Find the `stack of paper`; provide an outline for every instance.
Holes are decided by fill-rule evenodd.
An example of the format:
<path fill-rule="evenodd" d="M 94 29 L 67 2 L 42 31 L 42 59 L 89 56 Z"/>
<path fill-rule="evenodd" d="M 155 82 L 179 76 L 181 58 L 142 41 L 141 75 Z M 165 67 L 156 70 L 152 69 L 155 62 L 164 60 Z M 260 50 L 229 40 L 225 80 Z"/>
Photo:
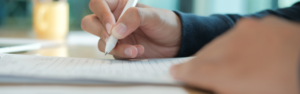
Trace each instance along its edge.
<path fill-rule="evenodd" d="M 169 73 L 169 69 L 172 65 L 181 63 L 186 61 L 191 58 L 181 58 L 159 59 L 130 60 L 104 60 L 96 59 L 76 58 L 54 57 L 34 56 L 18 55 L 4 54 L 0 54 L 0 83 L 62 83 L 97 84 L 119 84 L 123 83 L 136 84 L 144 83 L 153 84 L 181 84 L 172 78 Z"/>

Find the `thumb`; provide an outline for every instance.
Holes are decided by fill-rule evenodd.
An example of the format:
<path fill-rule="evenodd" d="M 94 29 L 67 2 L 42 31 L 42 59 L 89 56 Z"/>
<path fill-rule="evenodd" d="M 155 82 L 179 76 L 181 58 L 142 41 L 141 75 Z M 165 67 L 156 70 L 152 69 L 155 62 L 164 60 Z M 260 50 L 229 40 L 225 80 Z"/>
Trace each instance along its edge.
<path fill-rule="evenodd" d="M 112 30 L 112 34 L 117 38 L 119 39 L 123 39 L 129 35 L 137 29 L 137 28 L 142 27 L 154 27 L 158 25 L 161 21 L 162 23 L 159 12 L 161 11 L 153 8 L 143 8 L 131 7 L 133 8 L 129 8 L 117 22 L 113 28 Z"/>

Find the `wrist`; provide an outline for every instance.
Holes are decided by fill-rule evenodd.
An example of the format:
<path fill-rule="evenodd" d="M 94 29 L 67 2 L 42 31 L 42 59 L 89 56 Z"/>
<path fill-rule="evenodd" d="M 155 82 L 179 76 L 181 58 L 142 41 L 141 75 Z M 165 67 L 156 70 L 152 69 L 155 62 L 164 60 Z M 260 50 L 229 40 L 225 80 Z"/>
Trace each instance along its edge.
<path fill-rule="evenodd" d="M 176 44 L 176 47 L 174 51 L 175 53 L 173 57 L 176 57 L 179 53 L 181 47 L 182 37 L 182 25 L 180 17 L 175 13 L 172 11 L 172 14 L 175 16 L 176 20 L 176 29 L 173 31 L 176 31 L 178 35 L 176 42 L 175 40 Z"/>

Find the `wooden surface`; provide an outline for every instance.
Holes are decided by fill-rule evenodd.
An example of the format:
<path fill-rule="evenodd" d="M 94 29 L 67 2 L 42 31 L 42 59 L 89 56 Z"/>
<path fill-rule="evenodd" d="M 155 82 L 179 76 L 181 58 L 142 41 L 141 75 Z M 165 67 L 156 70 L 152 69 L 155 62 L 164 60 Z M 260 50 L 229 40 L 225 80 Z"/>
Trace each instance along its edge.
<path fill-rule="evenodd" d="M 97 41 L 98 41 L 97 37 L 82 31 L 79 31 L 75 32 L 70 32 L 65 42 L 61 43 L 58 45 L 51 47 L 44 47 L 41 49 L 36 51 L 32 51 L 21 53 L 15 53 L 17 54 L 36 55 L 48 56 L 67 57 L 91 58 L 108 59 L 113 59 L 113 56 L 109 55 L 110 56 L 104 56 L 104 53 L 100 52 L 97 47 Z M 0 28 L 0 38 L 22 38 L 35 39 L 34 35 L 32 31 L 13 31 L 1 30 Z M 0 86 L 30 86 L 49 85 L 54 85 L 52 84 L 1 84 L 0 82 Z M 207 94 L 196 89 L 188 88 L 189 87 L 178 86 L 182 88 L 183 88 L 190 94 Z M 86 87 L 108 87 L 104 85 L 58 85 L 61 86 L 67 86 Z M 124 86 L 117 86 L 120 87 L 128 87 L 123 85 Z"/>

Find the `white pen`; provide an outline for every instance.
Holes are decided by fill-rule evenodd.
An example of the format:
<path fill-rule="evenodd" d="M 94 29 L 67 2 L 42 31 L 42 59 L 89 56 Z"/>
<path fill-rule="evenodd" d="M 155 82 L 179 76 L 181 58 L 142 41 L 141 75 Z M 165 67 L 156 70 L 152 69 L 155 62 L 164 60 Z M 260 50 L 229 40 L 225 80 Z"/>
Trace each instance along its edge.
<path fill-rule="evenodd" d="M 116 45 L 118 40 L 119 39 L 115 38 L 112 34 L 107 41 L 105 49 L 105 55 L 106 55 L 112 51 L 112 48 L 113 50 Z M 128 1 L 121 14 L 119 17 L 120 19 L 122 16 L 126 11 L 128 9 L 131 7 L 135 7 L 138 2 L 138 0 L 128 0 Z"/>

